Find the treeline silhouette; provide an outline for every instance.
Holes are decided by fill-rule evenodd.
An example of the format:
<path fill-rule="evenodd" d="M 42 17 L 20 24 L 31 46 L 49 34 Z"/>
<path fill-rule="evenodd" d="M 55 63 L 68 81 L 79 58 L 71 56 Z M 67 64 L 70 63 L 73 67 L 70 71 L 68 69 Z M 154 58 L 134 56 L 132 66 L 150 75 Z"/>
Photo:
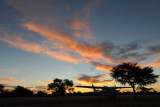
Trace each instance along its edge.
<path fill-rule="evenodd" d="M 24 86 L 15 86 L 17 87 L 13 90 L 4 90 L 4 85 L 0 84 L 0 97 L 41 97 L 56 96 L 80 96 L 89 95 L 87 96 L 91 95 L 95 95 L 95 94 L 91 92 L 86 92 L 86 93 L 71 91 L 73 92 L 69 91 L 68 93 L 61 94 L 58 92 L 59 93 L 53 92 L 51 93 L 53 94 L 49 94 L 43 91 L 39 91 L 36 93 L 33 92 L 33 91 L 23 87 Z"/>
<path fill-rule="evenodd" d="M 134 96 L 138 95 L 151 94 L 156 95 L 160 94 L 155 90 L 152 88 L 146 88 L 145 86 L 156 83 L 159 76 L 160 75 L 155 75 L 153 72 L 153 68 L 151 67 L 141 67 L 138 63 L 130 62 L 124 62 L 126 63 L 122 63 L 113 67 L 110 74 L 115 80 L 123 85 L 127 84 L 131 86 L 133 90 L 133 92 L 121 92 L 117 90 L 116 89 L 116 94 L 119 95 L 129 95 L 134 93 Z M 84 93 L 80 92 L 75 92 L 74 89 L 74 84 L 72 80 L 66 79 L 61 79 L 55 78 L 52 83 L 49 83 L 47 87 L 52 93 L 53 94 L 49 94 L 47 93 L 42 91 L 38 91 L 36 94 L 32 91 L 22 86 L 18 86 L 13 90 L 4 90 L 4 85 L 2 84 L 0 84 L 0 97 L 22 97 L 41 96 L 75 96 L 92 95 L 96 95 L 95 93 L 91 92 Z"/>
<path fill-rule="evenodd" d="M 57 91 L 53 90 L 52 89 L 52 94 L 49 94 L 43 91 L 39 91 L 36 93 L 33 92 L 33 91 L 23 87 L 24 86 L 15 86 L 17 87 L 13 90 L 6 90 L 4 89 L 4 85 L 0 84 L 0 97 L 44 97 L 59 96 L 95 96 L 97 95 L 93 92 L 83 92 L 85 93 L 79 92 L 75 92 L 73 87 L 67 88 L 69 89 L 65 88 L 62 92 L 63 93 L 60 93 L 62 89 L 58 89 L 58 88 L 60 84 L 58 83 L 60 82 L 56 83 L 55 87 L 54 86 L 52 86 L 57 89 Z M 146 88 L 145 87 L 138 89 L 137 94 L 138 95 L 160 95 L 160 92 L 158 92 L 152 88 Z M 129 91 L 125 92 L 121 92 L 118 90 L 116 90 L 116 94 L 119 95 L 133 95 L 133 92 Z M 50 90 L 51 86 L 51 84 L 54 85 L 51 83 L 49 84 L 48 85 L 48 90 Z M 66 90 L 69 90 L 72 89 L 72 91 L 68 91 L 68 92 L 67 94 Z M 55 80 L 57 80 L 56 78 Z"/>

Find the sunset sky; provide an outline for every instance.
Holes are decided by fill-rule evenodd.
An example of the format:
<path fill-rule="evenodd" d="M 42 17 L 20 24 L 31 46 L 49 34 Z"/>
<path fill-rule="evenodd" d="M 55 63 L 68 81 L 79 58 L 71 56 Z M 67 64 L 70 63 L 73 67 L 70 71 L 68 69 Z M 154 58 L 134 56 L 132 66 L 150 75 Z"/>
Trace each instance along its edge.
<path fill-rule="evenodd" d="M 88 85 L 93 84 L 103 86 L 103 85 L 114 86 L 122 86 L 114 81 L 109 75 L 111 67 L 122 62 L 131 62 L 129 61 L 137 62 L 143 66 L 152 66 L 155 74 L 160 75 L 160 0 L 0 0 L 0 84 L 5 84 L 7 87 L 11 88 L 17 85 L 21 85 L 29 88 L 35 90 L 41 89 L 42 90 L 46 88 L 47 84 L 51 82 L 54 78 L 67 79 L 73 80 L 75 85 Z M 154 88 L 158 91 L 160 91 L 160 78 L 157 84 L 149 86 Z"/>

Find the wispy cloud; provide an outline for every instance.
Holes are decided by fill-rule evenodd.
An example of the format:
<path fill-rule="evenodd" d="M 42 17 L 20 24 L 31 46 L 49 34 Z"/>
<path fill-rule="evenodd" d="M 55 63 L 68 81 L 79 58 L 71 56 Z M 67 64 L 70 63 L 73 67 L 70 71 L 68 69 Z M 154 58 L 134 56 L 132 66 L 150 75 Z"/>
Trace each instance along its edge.
<path fill-rule="evenodd" d="M 91 33 L 92 33 L 89 26 L 90 21 L 89 23 L 89 17 L 92 10 L 102 2 L 102 0 L 93 0 L 93 1 L 88 3 L 84 5 L 83 9 L 78 13 L 75 14 L 73 18 L 69 19 L 66 20 L 66 26 L 74 31 L 73 32 L 72 34 L 75 36 L 79 37 L 83 37 L 85 39 L 90 39 L 94 38 Z"/>
<path fill-rule="evenodd" d="M 122 61 L 143 61 L 147 59 L 151 54 L 149 52 L 145 53 L 138 53 L 139 49 L 141 49 L 140 45 L 134 42 L 126 45 L 121 45 L 117 46 L 110 42 L 96 43 L 85 43 L 87 42 L 77 40 L 76 38 L 71 35 L 67 34 L 68 33 L 61 32 L 53 28 L 51 28 L 47 26 L 36 24 L 29 22 L 22 25 L 28 30 L 33 31 L 44 37 L 45 45 L 43 41 L 40 43 L 32 42 L 25 40 L 20 36 L 8 34 L 9 33 L 3 31 L 3 37 L 2 34 L 0 40 L 7 43 L 11 46 L 29 52 L 31 52 L 39 54 L 43 54 L 59 60 L 76 63 L 83 62 L 98 62 L 102 60 L 109 63 L 116 63 Z M 93 65 L 97 65 L 97 69 L 101 69 L 106 71 L 109 66 L 105 66 L 106 68 L 104 69 L 104 65 L 100 64 L 95 64 Z"/>
<path fill-rule="evenodd" d="M 47 86 L 35 86 L 27 87 L 28 86 L 24 87 L 27 88 L 31 90 L 37 90 L 35 91 L 42 90 L 47 90 Z"/>
<path fill-rule="evenodd" d="M 111 76 L 109 75 L 105 75 L 91 76 L 85 75 L 81 75 L 80 77 L 75 80 L 81 83 L 88 84 L 109 84 L 113 82 L 114 81 L 109 79 L 105 80 L 107 79 L 104 80 L 104 78 L 107 78 Z"/>
<path fill-rule="evenodd" d="M 36 82 L 48 84 L 52 82 L 53 81 L 47 81 L 43 80 L 40 80 L 36 81 Z"/>
<path fill-rule="evenodd" d="M 19 74 L 19 71 L 14 69 L 0 69 L 1 72 L 6 72 L 14 74 Z"/>
<path fill-rule="evenodd" d="M 44 49 L 41 45 L 34 43 L 29 42 L 23 39 L 19 36 L 9 36 L 7 33 L 5 36 L 0 38 L 0 40 L 7 43 L 11 46 L 14 47 L 19 48 L 25 51 L 30 52 L 40 53 L 44 51 Z"/>
<path fill-rule="evenodd" d="M 99 62 L 118 63 L 122 61 L 145 61 L 152 54 L 159 53 L 160 51 L 159 45 L 150 47 L 146 50 L 142 47 L 140 43 L 136 42 L 132 42 L 127 44 L 120 45 L 116 45 L 113 43 L 108 41 L 100 43 L 97 42 L 93 36 L 91 31 L 89 18 L 94 9 L 100 4 L 103 3 L 103 0 L 94 0 L 87 3 L 81 8 L 79 12 L 76 12 L 70 15 L 74 17 L 67 17 L 61 16 L 64 12 L 68 11 L 73 7 L 68 6 L 64 3 L 57 1 L 47 0 L 45 2 L 42 0 L 35 1 L 29 0 L 27 2 L 22 0 L 22 1 L 17 0 L 11 1 L 13 0 L 7 0 L 7 3 L 22 13 L 23 19 L 19 25 L 24 28 L 23 30 L 29 31 L 38 34 L 38 36 L 42 36 L 44 40 L 37 42 L 32 42 L 29 40 L 24 39 L 23 35 L 17 34 L 21 36 L 18 36 L 14 33 L 10 33 L 2 31 L 3 35 L 4 36 L 0 35 L 0 40 L 10 45 L 9 46 L 17 48 L 27 52 L 37 53 L 38 54 L 42 54 L 58 60 L 75 63 L 86 62 L 97 62 L 93 64 L 97 70 L 103 70 L 109 72 L 112 66 L 113 65 L 106 65 Z M 94 38 L 95 42 L 86 42 L 86 39 L 92 39 Z M 66 7 L 62 12 L 60 7 Z M 61 6 L 56 5 L 58 2 Z M 37 5 L 39 1 L 41 5 Z M 140 52 L 140 50 L 144 50 L 144 52 Z M 31 8 L 25 8 L 29 6 Z"/>
<path fill-rule="evenodd" d="M 13 0 L 15 1 L 10 0 L 6 0 L 9 5 L 16 9 L 24 16 L 22 21 L 33 21 L 38 23 L 40 22 L 44 24 L 46 24 L 53 23 L 54 20 L 54 23 L 56 22 L 58 18 L 58 14 L 57 14 L 59 11 L 61 7 L 56 4 L 59 3 L 62 7 L 65 7 L 66 6 L 64 2 L 64 4 L 59 1 L 51 0 L 33 0 L 35 1 L 31 0 L 26 0 L 28 1 L 22 0 Z M 66 8 L 62 8 L 64 9 Z"/>
<path fill-rule="evenodd" d="M 31 42 L 28 41 L 23 39 L 19 36 L 10 36 L 7 34 L 4 35 L 6 36 L 1 36 L 0 40 L 9 44 L 10 46 L 21 49 L 25 51 L 30 52 L 41 54 L 44 54 L 53 58 L 65 61 L 77 63 L 82 61 L 81 59 L 75 58 L 70 55 L 70 54 L 62 52 L 63 51 L 51 51 L 48 47 L 44 47 L 43 45 Z"/>
<path fill-rule="evenodd" d="M 152 62 L 153 63 L 147 64 L 150 66 L 156 67 L 160 67 L 160 58 L 157 59 Z"/>
<path fill-rule="evenodd" d="M 151 53 L 160 54 L 160 45 L 155 45 L 153 46 L 149 46 L 148 49 Z"/>
<path fill-rule="evenodd" d="M 95 68 L 98 70 L 102 70 L 107 72 L 111 72 L 111 70 L 113 66 L 113 65 L 102 64 L 97 62 L 93 62 L 92 64 L 97 67 Z"/>
<path fill-rule="evenodd" d="M 16 80 L 11 77 L 0 77 L 0 82 L 5 83 L 10 83 L 21 84 L 26 80 Z"/>
<path fill-rule="evenodd" d="M 14 85 L 9 85 L 5 83 L 2 85 L 6 86 L 4 88 L 8 90 L 12 90 L 16 88 L 16 86 Z"/>
<path fill-rule="evenodd" d="M 0 77 L 0 81 L 3 83 L 7 83 L 14 82 L 13 78 L 7 77 Z"/>
<path fill-rule="evenodd" d="M 77 40 L 69 35 L 59 32 L 56 30 L 48 28 L 50 27 L 45 26 L 28 23 L 24 24 L 24 25 L 27 29 L 35 32 L 39 34 L 44 37 L 50 41 L 54 41 L 53 46 L 51 47 L 56 48 L 63 50 L 63 52 L 65 51 L 70 52 L 74 52 L 78 54 L 83 58 L 87 59 L 88 60 L 94 60 L 101 59 L 106 61 L 111 62 L 112 58 L 111 60 L 108 56 L 108 59 L 107 56 L 104 56 L 103 49 L 104 48 L 103 44 L 91 44 L 80 41 Z M 86 61 L 85 59 L 84 61 Z"/>
<path fill-rule="evenodd" d="M 36 24 L 29 22 L 22 25 L 28 30 L 33 31 L 40 35 L 44 37 L 45 45 L 43 41 L 39 43 L 33 42 L 28 41 L 22 38 L 21 36 L 13 35 L 3 31 L 3 36 L 2 34 L 0 40 L 7 43 L 12 47 L 18 48 L 25 51 L 39 54 L 43 54 L 59 60 L 76 63 L 83 62 L 97 62 L 97 64 L 93 64 L 97 67 L 98 70 L 103 70 L 108 71 L 112 67 L 110 66 L 104 65 L 99 63 L 99 61 L 104 61 L 108 63 L 117 63 L 123 61 L 143 61 L 147 59 L 151 53 L 150 51 L 153 50 L 153 54 L 158 52 L 157 47 L 159 46 L 148 48 L 148 52 L 140 53 L 139 54 L 139 50 L 143 48 L 142 47 L 141 45 L 135 42 L 130 43 L 125 45 L 121 45 L 117 46 L 110 42 L 96 43 L 89 43 L 82 41 L 77 40 L 77 38 L 67 33 L 62 32 L 44 25 Z"/>

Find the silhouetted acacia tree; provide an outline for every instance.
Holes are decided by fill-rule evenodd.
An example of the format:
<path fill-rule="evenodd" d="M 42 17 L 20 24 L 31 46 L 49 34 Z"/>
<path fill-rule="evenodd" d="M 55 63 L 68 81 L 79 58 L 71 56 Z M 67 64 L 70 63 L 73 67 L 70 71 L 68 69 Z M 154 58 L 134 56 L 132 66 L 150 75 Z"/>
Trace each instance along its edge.
<path fill-rule="evenodd" d="M 33 94 L 34 93 L 30 90 L 21 86 L 17 86 L 13 91 L 16 97 L 17 96 L 32 96 Z"/>
<path fill-rule="evenodd" d="M 134 96 L 136 96 L 136 86 L 144 86 L 155 83 L 156 82 L 157 82 L 158 75 L 153 74 L 153 69 L 150 67 L 142 67 L 136 63 L 131 62 L 128 62 L 124 63 L 114 66 L 111 71 L 111 75 L 114 79 L 122 84 L 126 84 L 128 83 L 133 89 Z"/>
<path fill-rule="evenodd" d="M 53 90 L 53 93 L 64 95 L 66 93 L 66 89 L 73 86 L 73 81 L 72 80 L 64 79 L 65 80 L 57 79 L 57 78 L 53 80 L 53 83 L 48 84 L 48 90 Z"/>

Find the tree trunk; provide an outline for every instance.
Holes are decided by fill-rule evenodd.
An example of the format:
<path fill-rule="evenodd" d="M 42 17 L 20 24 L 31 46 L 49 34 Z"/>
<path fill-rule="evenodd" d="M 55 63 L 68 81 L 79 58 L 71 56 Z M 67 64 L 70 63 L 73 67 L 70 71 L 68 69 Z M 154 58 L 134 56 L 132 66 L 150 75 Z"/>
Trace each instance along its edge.
<path fill-rule="evenodd" d="M 134 97 L 136 97 L 135 85 L 132 85 Z"/>

